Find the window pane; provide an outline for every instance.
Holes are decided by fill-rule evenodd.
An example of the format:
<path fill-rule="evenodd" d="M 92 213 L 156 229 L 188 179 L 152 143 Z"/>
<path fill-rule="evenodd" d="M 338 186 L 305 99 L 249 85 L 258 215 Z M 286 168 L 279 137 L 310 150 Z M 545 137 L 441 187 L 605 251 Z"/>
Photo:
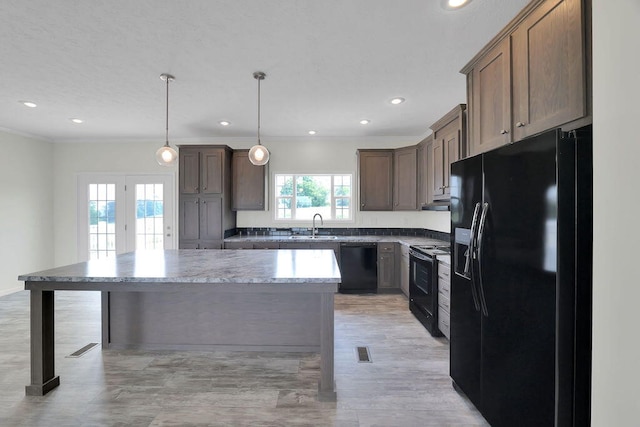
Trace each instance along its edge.
<path fill-rule="evenodd" d="M 276 175 L 276 196 L 289 196 L 293 195 L 293 176 L 289 175 Z"/>
<path fill-rule="evenodd" d="M 136 223 L 135 227 L 136 241 L 136 249 L 156 249 L 163 248 L 163 227 L 164 221 L 163 214 L 163 184 L 136 184 Z"/>
<path fill-rule="evenodd" d="M 306 175 L 296 177 L 296 219 L 311 219 L 315 213 L 319 213 L 328 219 L 331 212 L 330 205 L 331 183 L 331 176 L 324 175 L 316 176 L 310 176 Z"/>

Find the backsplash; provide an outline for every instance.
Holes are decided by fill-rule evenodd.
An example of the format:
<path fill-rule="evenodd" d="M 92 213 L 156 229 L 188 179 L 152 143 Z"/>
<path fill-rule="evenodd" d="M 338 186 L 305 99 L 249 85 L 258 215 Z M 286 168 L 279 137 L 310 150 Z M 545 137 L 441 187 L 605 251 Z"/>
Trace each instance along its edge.
<path fill-rule="evenodd" d="M 443 240 L 450 240 L 450 234 L 434 230 L 415 228 L 335 228 L 323 227 L 318 229 L 317 235 L 355 236 L 368 235 L 380 236 L 389 235 L 414 236 Z M 301 235 L 311 235 L 311 228 L 303 227 L 282 228 L 268 227 L 243 227 L 225 231 L 225 238 L 235 235 L 246 236 L 278 236 Z"/>

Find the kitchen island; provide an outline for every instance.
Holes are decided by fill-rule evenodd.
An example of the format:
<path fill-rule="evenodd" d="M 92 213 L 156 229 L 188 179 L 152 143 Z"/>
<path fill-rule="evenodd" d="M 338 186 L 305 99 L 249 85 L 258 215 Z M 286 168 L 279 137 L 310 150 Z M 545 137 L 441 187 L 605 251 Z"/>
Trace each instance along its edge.
<path fill-rule="evenodd" d="M 320 352 L 319 399 L 335 400 L 334 371 L 334 296 L 341 278 L 333 250 L 165 250 L 131 252 L 112 258 L 85 262 L 20 276 L 31 296 L 31 384 L 26 387 L 26 395 L 43 395 L 60 384 L 54 370 L 54 291 L 102 291 L 102 348 L 177 349 L 312 352 Z"/>

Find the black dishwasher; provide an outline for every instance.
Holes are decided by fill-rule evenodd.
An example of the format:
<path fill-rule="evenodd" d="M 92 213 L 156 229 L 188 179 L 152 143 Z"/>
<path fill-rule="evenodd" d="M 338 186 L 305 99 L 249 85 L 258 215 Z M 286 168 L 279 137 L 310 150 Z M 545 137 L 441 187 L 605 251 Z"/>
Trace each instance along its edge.
<path fill-rule="evenodd" d="M 340 243 L 340 260 L 342 281 L 339 288 L 340 293 L 360 294 L 361 293 L 377 293 L 377 243 L 357 243 Z"/>

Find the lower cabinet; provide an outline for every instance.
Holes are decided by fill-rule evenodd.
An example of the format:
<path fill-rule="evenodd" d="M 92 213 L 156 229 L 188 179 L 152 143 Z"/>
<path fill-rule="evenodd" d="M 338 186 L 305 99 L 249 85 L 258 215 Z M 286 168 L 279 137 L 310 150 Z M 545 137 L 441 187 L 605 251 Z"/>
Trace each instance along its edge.
<path fill-rule="evenodd" d="M 439 260 L 438 265 L 438 327 L 443 334 L 450 340 L 450 265 Z"/>
<path fill-rule="evenodd" d="M 400 287 L 403 293 L 409 298 L 409 281 L 410 269 L 409 250 L 409 246 L 403 244 L 399 244 L 400 252 L 400 260 L 399 264 L 400 272 Z"/>
<path fill-rule="evenodd" d="M 396 279 L 396 275 L 395 260 L 396 256 L 395 251 L 396 243 L 378 243 L 377 249 L 378 261 L 377 265 L 378 273 L 378 292 L 383 292 L 391 289 L 398 288 L 398 283 Z"/>

